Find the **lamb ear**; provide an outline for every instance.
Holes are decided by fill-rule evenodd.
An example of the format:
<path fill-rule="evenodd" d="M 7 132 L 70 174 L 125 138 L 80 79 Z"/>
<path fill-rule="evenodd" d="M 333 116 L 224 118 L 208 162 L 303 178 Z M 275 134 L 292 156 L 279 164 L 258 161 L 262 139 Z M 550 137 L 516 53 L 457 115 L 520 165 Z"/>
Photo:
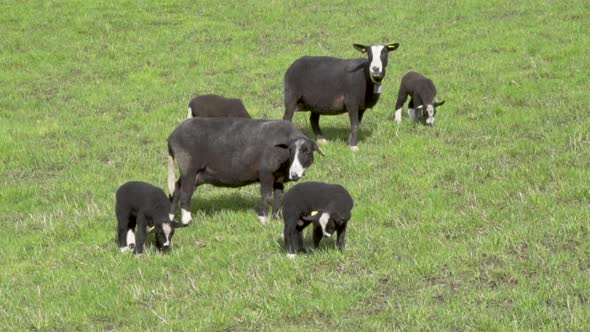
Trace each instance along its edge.
<path fill-rule="evenodd" d="M 353 44 L 353 47 L 362 53 L 366 53 L 367 51 L 367 46 L 366 46 L 359 44 Z"/>
<path fill-rule="evenodd" d="M 401 44 L 397 43 L 390 43 L 392 44 L 387 44 L 386 47 L 389 53 L 390 52 L 396 50 L 399 46 Z"/>
<path fill-rule="evenodd" d="M 319 147 L 319 146 L 316 142 L 312 141 L 313 151 L 318 152 L 321 156 L 325 156 L 323 152 Z"/>
<path fill-rule="evenodd" d="M 436 102 L 432 105 L 435 107 L 437 107 L 443 105 L 445 102 L 445 100 L 444 100 L 440 102 Z"/>

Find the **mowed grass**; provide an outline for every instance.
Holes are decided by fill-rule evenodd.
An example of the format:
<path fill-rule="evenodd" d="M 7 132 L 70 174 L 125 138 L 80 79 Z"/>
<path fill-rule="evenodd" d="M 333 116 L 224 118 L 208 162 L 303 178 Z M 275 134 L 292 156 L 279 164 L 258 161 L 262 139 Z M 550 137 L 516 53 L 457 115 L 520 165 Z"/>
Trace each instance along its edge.
<path fill-rule="evenodd" d="M 492 330 L 587 330 L 590 325 L 590 130 L 588 2 L 582 1 L 337 1 L 243 1 L 239 2 L 193 1 L 112 2 L 108 1 L 11 1 L 0 3 L 0 243 L 0 326 L 6 330 Z M 214 93 L 242 98 L 254 117 L 276 119 L 283 115 L 283 74 L 291 62 L 302 55 L 329 55 L 347 58 L 359 57 L 351 43 L 401 42 L 400 48 L 391 55 L 381 103 L 365 114 L 357 154 L 347 148 L 348 116 L 322 117 L 321 124 L 330 143 L 321 147 L 327 156 L 318 157 L 303 179 L 343 184 L 355 199 L 346 252 L 335 250 L 333 239 L 324 240 L 318 253 L 287 259 L 281 238 L 282 220 L 263 227 L 256 219 L 259 185 L 236 189 L 198 187 L 193 200 L 194 225 L 177 231 L 172 252 L 162 256 L 152 246 L 140 257 L 119 253 L 115 238 L 114 191 L 126 181 L 140 180 L 166 187 L 166 137 L 184 118 L 191 93 Z M 435 128 L 411 125 L 406 116 L 398 128 L 393 121 L 399 78 L 411 69 L 433 78 L 446 104 L 439 109 Z M 294 124 L 311 136 L 307 113 L 295 115 Z"/>

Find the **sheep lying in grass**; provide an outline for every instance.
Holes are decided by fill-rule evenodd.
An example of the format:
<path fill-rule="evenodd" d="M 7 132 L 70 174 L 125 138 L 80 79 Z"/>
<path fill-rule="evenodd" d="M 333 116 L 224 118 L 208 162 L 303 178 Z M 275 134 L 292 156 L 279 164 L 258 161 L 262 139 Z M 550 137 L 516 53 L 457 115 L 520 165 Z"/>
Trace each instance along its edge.
<path fill-rule="evenodd" d="M 118 243 L 122 252 L 132 250 L 137 254 L 141 254 L 144 250 L 144 244 L 149 232 L 148 228 L 153 228 L 156 235 L 156 245 L 158 249 L 163 250 L 168 249 L 171 245 L 171 241 L 176 227 L 179 226 L 177 222 L 173 221 L 175 215 L 169 215 L 170 207 L 170 201 L 163 190 L 148 183 L 132 181 L 124 184 L 116 191 L 116 213 L 118 224 Z"/>
<path fill-rule="evenodd" d="M 444 104 L 445 101 L 439 102 L 435 102 L 436 93 L 436 88 L 432 80 L 416 72 L 409 72 L 402 77 L 396 104 L 395 120 L 398 125 L 401 121 L 403 106 L 409 94 L 410 100 L 408 106 L 408 115 L 414 122 L 423 121 L 430 126 L 434 125 L 435 120 L 436 108 Z"/>

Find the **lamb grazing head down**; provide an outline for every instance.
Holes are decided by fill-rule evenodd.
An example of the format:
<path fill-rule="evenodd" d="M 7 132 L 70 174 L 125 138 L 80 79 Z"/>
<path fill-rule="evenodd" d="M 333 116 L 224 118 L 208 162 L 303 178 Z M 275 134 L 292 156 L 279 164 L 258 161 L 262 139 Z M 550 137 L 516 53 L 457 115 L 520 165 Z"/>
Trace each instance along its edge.
<path fill-rule="evenodd" d="M 409 95 L 410 99 L 408 106 L 408 116 L 415 122 L 423 121 L 427 126 L 433 126 L 435 121 L 436 108 L 444 104 L 444 100 L 440 102 L 435 101 L 437 91 L 434 82 L 430 79 L 419 73 L 411 71 L 404 75 L 401 80 L 396 106 L 395 117 L 397 124 L 401 124 L 401 119 L 403 106 Z"/>
<path fill-rule="evenodd" d="M 386 67 L 388 63 L 388 52 L 396 50 L 399 46 L 399 43 L 390 43 L 392 44 L 380 45 L 375 45 L 367 46 L 359 44 L 353 44 L 353 47 L 362 53 L 367 53 L 369 62 L 369 77 L 373 83 L 380 84 L 383 80 L 385 76 Z"/>

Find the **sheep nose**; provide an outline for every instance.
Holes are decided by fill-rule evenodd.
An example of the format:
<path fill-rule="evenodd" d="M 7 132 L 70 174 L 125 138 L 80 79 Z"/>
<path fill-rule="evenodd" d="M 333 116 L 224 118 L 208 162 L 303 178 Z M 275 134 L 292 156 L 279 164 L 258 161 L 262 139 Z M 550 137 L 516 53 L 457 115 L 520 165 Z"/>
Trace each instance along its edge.
<path fill-rule="evenodd" d="M 372 70 L 374 73 L 379 73 L 381 72 L 379 67 L 378 66 L 374 66 L 373 65 Z"/>

